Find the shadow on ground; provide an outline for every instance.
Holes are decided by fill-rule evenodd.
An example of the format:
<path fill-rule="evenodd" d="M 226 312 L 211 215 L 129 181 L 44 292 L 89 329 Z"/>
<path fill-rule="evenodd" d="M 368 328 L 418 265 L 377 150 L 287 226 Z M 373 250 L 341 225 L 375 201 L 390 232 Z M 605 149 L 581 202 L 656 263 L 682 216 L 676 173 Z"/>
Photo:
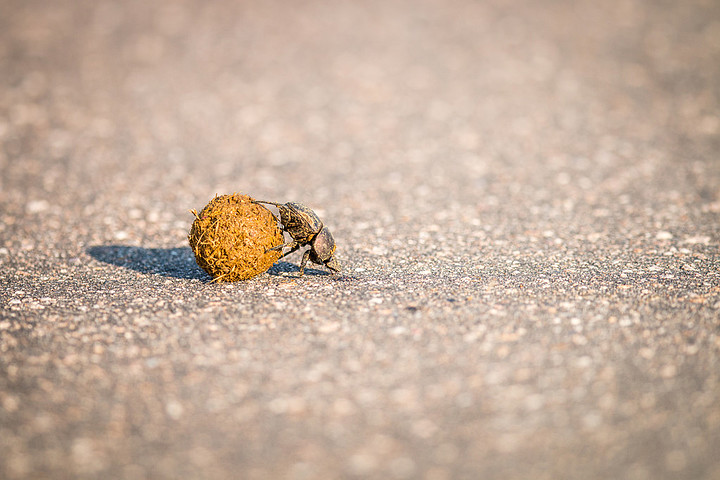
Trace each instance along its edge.
<path fill-rule="evenodd" d="M 151 248 L 117 245 L 107 245 L 105 246 L 93 246 L 87 249 L 87 253 L 95 259 L 105 263 L 130 269 L 141 273 L 183 279 L 194 279 L 211 281 L 211 277 L 199 268 L 195 261 L 192 251 L 189 247 L 165 248 Z M 297 275 L 300 267 L 289 262 L 279 261 L 266 272 L 270 275 L 276 276 Z M 330 273 L 318 269 L 306 268 L 305 275 L 330 275 Z"/>
<path fill-rule="evenodd" d="M 183 279 L 196 279 L 209 281 L 210 277 L 197 266 L 192 252 L 189 247 L 166 248 L 149 248 L 132 246 L 112 245 L 94 246 L 87 249 L 88 254 L 99 261 L 137 271 L 141 273 Z"/>
<path fill-rule="evenodd" d="M 270 275 L 277 276 L 284 276 L 289 274 L 298 275 L 300 267 L 292 263 L 283 261 L 278 261 L 266 272 Z M 319 275 L 317 276 L 331 275 L 329 272 L 322 270 L 306 267 L 303 274 L 313 276 Z"/>

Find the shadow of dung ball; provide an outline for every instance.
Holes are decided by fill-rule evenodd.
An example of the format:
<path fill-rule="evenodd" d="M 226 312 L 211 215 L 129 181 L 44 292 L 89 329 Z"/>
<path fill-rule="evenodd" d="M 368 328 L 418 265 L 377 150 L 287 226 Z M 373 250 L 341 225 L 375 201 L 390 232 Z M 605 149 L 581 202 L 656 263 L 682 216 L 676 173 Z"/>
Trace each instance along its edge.
<path fill-rule="evenodd" d="M 231 195 L 216 196 L 198 213 L 192 212 L 195 216 L 188 238 L 191 248 L 194 253 L 197 264 L 217 282 L 229 282 L 248 279 L 266 271 L 281 257 L 281 251 L 266 252 L 266 250 L 284 243 L 283 235 L 273 214 L 263 206 L 253 203 L 249 196 L 235 193 Z"/>

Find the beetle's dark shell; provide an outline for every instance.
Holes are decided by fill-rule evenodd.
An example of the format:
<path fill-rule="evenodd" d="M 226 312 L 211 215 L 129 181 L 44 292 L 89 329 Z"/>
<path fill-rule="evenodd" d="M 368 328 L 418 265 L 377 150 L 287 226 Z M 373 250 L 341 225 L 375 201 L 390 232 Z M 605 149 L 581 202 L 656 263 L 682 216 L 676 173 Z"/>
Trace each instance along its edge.
<path fill-rule="evenodd" d="M 323 227 L 322 222 L 313 210 L 300 203 L 289 202 L 283 205 L 278 205 L 278 209 L 280 214 L 280 220 L 285 229 L 290 235 L 295 240 L 302 244 L 308 244 L 312 239 Z"/>
<path fill-rule="evenodd" d="M 323 265 L 334 272 L 341 272 L 341 267 L 338 261 L 334 258 L 335 244 L 332 234 L 323 224 L 313 210 L 300 203 L 290 202 L 284 204 L 258 200 L 254 200 L 255 203 L 275 205 L 278 209 L 283 230 L 292 237 L 292 241 L 278 248 L 290 247 L 288 251 L 282 254 L 281 258 L 294 252 L 302 246 L 310 245 L 310 249 L 304 253 L 300 267 L 300 275 L 302 275 L 306 264 L 308 260 L 319 265 Z"/>

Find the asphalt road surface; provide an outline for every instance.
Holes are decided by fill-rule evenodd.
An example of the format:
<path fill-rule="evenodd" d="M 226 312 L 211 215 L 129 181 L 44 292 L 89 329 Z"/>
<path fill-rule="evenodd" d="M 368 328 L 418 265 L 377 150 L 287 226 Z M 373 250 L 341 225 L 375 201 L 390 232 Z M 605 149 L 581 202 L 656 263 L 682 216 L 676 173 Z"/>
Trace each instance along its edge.
<path fill-rule="evenodd" d="M 486 479 L 720 479 L 720 5 L 716 0 L 498 1 L 446 0 L 335 2 L 0 0 L 0 478 L 7 479 Z M 197 266 L 186 241 L 193 215 L 216 194 L 237 192 L 272 201 L 300 201 L 314 208 L 334 234 L 344 272 L 334 276 L 318 265 L 297 278 L 300 253 L 286 257 L 264 274 L 243 283 L 215 284 Z"/>

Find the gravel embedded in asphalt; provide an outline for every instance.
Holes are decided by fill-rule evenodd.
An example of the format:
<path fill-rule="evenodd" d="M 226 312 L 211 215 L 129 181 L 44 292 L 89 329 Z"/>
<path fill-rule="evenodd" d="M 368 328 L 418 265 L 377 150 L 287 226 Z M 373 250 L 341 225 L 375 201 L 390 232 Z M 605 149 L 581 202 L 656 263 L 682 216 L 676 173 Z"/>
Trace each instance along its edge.
<path fill-rule="evenodd" d="M 720 479 L 720 161 L 720 9 L 714 2 L 584 1 L 373 1 L 358 3 L 192 1 L 33 1 L 5 1 L 0 20 L 0 447 L 0 478 L 209 478 L 556 479 Z M 193 214 L 215 195 L 235 192 L 278 202 L 300 201 L 314 209 L 333 233 L 344 270 L 339 276 L 313 264 L 298 278 L 299 253 L 283 258 L 266 273 L 246 282 L 215 284 L 196 264 L 186 240 Z"/>

